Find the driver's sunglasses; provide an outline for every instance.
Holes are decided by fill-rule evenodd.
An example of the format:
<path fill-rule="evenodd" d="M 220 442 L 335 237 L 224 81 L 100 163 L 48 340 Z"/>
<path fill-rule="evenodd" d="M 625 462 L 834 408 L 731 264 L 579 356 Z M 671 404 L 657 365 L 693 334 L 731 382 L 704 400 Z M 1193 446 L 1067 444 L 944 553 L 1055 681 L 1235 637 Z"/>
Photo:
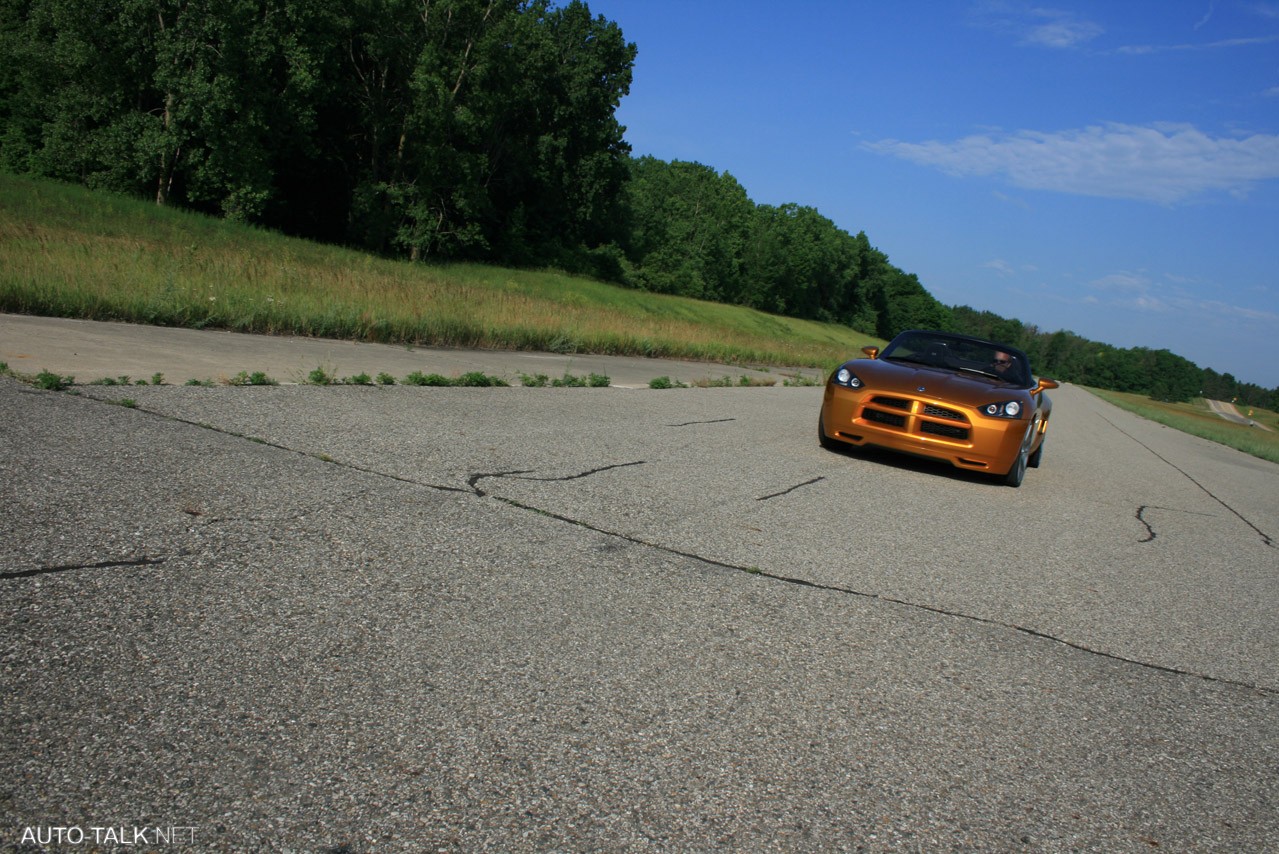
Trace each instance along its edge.
<path fill-rule="evenodd" d="M 993 362 L 998 365 L 1011 365 L 1011 360 L 1007 359 L 997 359 Z"/>

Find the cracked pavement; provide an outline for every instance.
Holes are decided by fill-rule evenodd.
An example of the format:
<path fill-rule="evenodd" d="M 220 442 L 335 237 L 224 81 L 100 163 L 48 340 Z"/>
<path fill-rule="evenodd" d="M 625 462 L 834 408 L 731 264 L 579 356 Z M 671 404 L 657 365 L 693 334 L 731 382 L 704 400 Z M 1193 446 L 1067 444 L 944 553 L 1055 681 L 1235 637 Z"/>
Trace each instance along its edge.
<path fill-rule="evenodd" d="M 1069 386 L 1058 391 L 1043 465 L 1016 491 L 935 464 L 874 453 L 830 454 L 815 443 L 820 389 L 528 389 L 83 387 L 78 396 L 40 392 L 0 378 L 0 492 L 7 523 L 0 568 L 5 783 L 0 801 L 0 846 L 14 846 L 23 826 L 122 823 L 194 826 L 199 850 L 894 850 L 904 848 L 984 850 L 1260 850 L 1279 846 L 1279 678 L 1278 594 L 1279 467 L 1139 420 Z M 137 409 L 109 405 L 127 394 Z"/>

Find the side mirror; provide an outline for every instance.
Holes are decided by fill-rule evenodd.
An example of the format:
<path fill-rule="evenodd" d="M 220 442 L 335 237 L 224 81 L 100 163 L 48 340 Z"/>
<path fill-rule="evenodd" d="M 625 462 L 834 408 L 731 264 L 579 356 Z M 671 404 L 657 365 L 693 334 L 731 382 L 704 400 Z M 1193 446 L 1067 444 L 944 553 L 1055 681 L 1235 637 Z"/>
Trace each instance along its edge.
<path fill-rule="evenodd" d="M 1034 393 L 1049 389 L 1054 389 L 1059 387 L 1059 383 L 1055 380 L 1044 378 L 1040 378 L 1034 391 Z"/>
<path fill-rule="evenodd" d="M 871 359 L 876 359 L 880 351 L 878 347 L 870 346 L 862 348 L 862 352 Z"/>

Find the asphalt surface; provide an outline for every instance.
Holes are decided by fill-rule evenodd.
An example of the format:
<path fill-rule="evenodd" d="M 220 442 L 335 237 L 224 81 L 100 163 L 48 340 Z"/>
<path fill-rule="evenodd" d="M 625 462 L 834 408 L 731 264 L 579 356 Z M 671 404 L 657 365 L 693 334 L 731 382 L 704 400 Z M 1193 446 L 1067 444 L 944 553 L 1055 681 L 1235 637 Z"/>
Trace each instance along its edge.
<path fill-rule="evenodd" d="M 1043 464 L 1016 490 L 938 465 L 873 453 L 831 454 L 816 446 L 819 388 L 647 389 L 91 386 L 49 393 L 0 377 L 0 722 L 0 850 L 141 850 L 118 842 L 141 829 L 154 850 L 233 851 L 1266 851 L 1279 850 L 1279 552 L 1279 467 L 1131 416 L 1069 385 L 1058 390 Z M 40 363 L 53 357 L 0 325 L 0 350 L 20 349 Z M 23 845 L 57 828 L 80 830 L 82 844 Z M 156 845 L 156 829 L 179 828 L 176 841 Z M 87 377 L 85 365 L 36 366 Z"/>

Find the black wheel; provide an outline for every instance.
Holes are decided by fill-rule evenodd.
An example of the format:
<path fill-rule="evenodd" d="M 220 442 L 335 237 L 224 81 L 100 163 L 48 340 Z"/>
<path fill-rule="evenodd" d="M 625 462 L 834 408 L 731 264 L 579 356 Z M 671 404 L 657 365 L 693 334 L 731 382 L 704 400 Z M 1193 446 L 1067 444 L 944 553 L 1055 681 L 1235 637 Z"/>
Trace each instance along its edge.
<path fill-rule="evenodd" d="M 1004 478 L 1004 484 L 1013 487 L 1019 487 L 1023 481 L 1029 461 L 1029 448 L 1034 438 L 1034 423 L 1028 427 L 1015 462 Z"/>
<path fill-rule="evenodd" d="M 1029 456 L 1027 464 L 1031 468 L 1038 468 L 1042 460 L 1044 445 L 1046 442 L 1046 437 L 1045 433 L 1047 426 L 1046 419 L 1036 423 L 1034 434 L 1038 435 L 1040 440 L 1039 444 L 1035 451 Z"/>
<path fill-rule="evenodd" d="M 831 438 L 825 433 L 824 426 L 824 408 L 819 415 L 818 425 L 817 430 L 819 443 L 825 450 L 838 450 L 843 444 Z"/>
<path fill-rule="evenodd" d="M 1028 468 L 1038 468 L 1042 460 L 1043 453 L 1046 440 L 1041 440 L 1040 444 L 1033 454 L 1030 455 L 1027 461 Z"/>

